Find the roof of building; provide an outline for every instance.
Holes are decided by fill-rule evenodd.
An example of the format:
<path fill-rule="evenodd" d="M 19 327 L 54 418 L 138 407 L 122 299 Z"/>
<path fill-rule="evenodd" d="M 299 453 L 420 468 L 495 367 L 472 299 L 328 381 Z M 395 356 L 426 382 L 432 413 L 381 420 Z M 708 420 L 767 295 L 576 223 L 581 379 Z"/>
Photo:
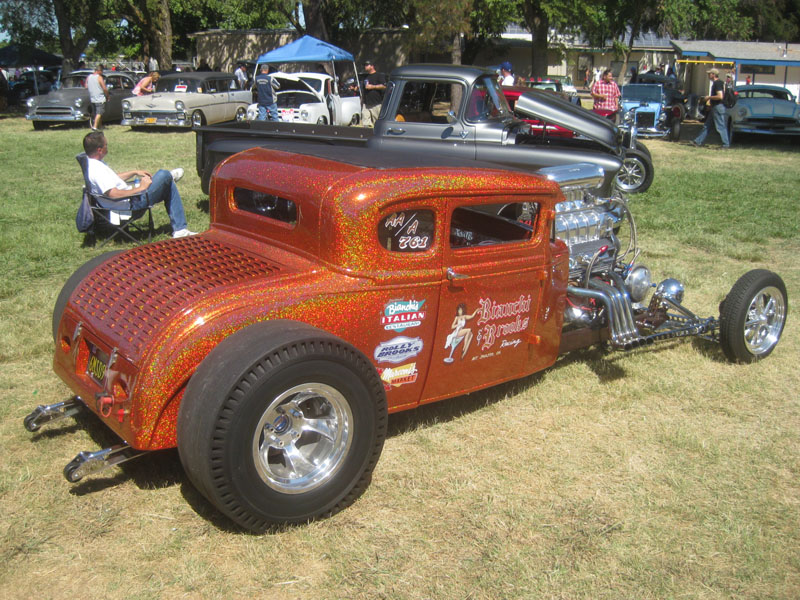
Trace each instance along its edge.
<path fill-rule="evenodd" d="M 756 64 L 771 65 L 800 66 L 800 44 L 795 44 L 764 42 L 718 41 L 708 40 L 696 40 L 692 41 L 678 40 L 672 40 L 672 45 L 685 57 L 712 58 L 718 62 L 735 62 L 741 64 Z"/>

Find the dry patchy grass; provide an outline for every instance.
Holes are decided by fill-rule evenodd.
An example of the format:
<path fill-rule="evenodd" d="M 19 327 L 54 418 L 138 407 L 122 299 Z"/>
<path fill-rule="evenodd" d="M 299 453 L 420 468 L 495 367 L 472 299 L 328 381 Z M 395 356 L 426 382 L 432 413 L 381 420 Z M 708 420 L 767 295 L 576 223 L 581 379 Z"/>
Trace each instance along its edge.
<path fill-rule="evenodd" d="M 800 486 L 799 340 L 792 313 L 782 342 L 768 361 L 748 366 L 727 365 L 718 349 L 701 341 L 674 342 L 624 354 L 589 350 L 562 357 L 552 369 L 519 381 L 391 417 L 389 437 L 369 490 L 352 507 L 327 520 L 253 537 L 232 527 L 188 484 L 175 451 L 155 453 L 72 487 L 63 481 L 60 468 L 78 451 L 109 444 L 109 434 L 91 417 L 29 435 L 22 427 L 22 418 L 35 404 L 59 401 L 68 393 L 51 371 L 50 308 L 59 284 L 76 265 L 99 251 L 82 248 L 70 222 L 42 226 L 55 240 L 36 249 L 37 227 L 27 228 L 27 246 L 14 242 L 24 236 L 11 221 L 35 218 L 13 201 L 0 208 L 1 238 L 9 271 L 0 300 L 0 392 L 0 515 L 0 598 L 213 598 L 474 598 L 796 598 L 800 593 Z M 670 185 L 705 169 L 687 147 L 655 142 L 651 145 L 659 172 L 653 192 L 634 201 L 633 210 L 664 226 L 642 226 L 643 259 L 660 276 L 674 276 L 686 281 L 688 306 L 713 315 L 722 296 L 742 272 L 760 265 L 775 269 L 785 277 L 791 301 L 800 294 L 800 236 L 753 240 L 747 258 L 734 251 L 721 232 L 712 244 L 688 244 L 684 236 L 698 235 L 688 198 L 671 198 Z M 54 163 L 72 190 L 80 186 L 76 168 L 57 165 L 71 160 L 83 131 L 27 132 L 19 123 L 0 122 L 0 131 L 15 136 L 27 175 L 45 171 L 39 158 L 44 140 L 64 145 Z M 154 164 L 170 155 L 191 166 L 193 142 L 188 136 L 151 136 L 111 126 L 108 138 L 133 148 L 123 161 L 157 152 Z M 732 173 L 749 170 L 745 183 L 763 175 L 749 166 L 760 158 L 796 174 L 797 153 L 736 150 L 729 155 L 702 150 Z M 23 201 L 57 200 L 55 186 L 43 177 L 33 177 Z M 204 217 L 197 178 L 191 172 L 186 195 L 197 223 Z M 756 207 L 759 193 L 772 182 L 759 182 L 743 191 L 741 201 Z M 71 194 L 62 215 L 72 216 L 78 194 Z M 682 207 L 663 214 L 659 201 Z M 783 199 L 798 209 L 798 196 Z"/>

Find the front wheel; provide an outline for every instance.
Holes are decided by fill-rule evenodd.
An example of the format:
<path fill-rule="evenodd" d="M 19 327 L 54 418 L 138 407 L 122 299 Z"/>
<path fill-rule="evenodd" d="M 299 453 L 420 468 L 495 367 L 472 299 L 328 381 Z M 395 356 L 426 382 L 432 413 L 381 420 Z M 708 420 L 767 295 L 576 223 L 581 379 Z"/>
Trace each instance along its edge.
<path fill-rule="evenodd" d="M 33 121 L 33 126 L 34 130 L 44 130 L 48 128 L 49 127 L 49 123 L 44 121 Z"/>
<path fill-rule="evenodd" d="M 239 107 L 236 112 L 235 119 L 238 122 L 243 122 L 247 120 L 247 112 L 245 108 L 241 107 Z"/>
<path fill-rule="evenodd" d="M 768 356 L 778 343 L 785 324 L 788 307 L 786 287 L 780 276 L 768 270 L 756 269 L 745 274 L 736 282 L 720 306 L 720 341 L 723 352 L 730 361 L 738 363 L 752 363 Z"/>
<path fill-rule="evenodd" d="M 192 127 L 197 128 L 205 125 L 205 118 L 202 112 L 197 110 L 192 113 L 191 117 L 191 121 Z"/>
<path fill-rule="evenodd" d="M 677 120 L 675 120 L 672 125 L 669 131 L 669 137 L 670 141 L 676 142 L 680 140 L 681 122 Z"/>
<path fill-rule="evenodd" d="M 651 158 L 646 154 L 638 150 L 626 149 L 622 165 L 616 177 L 616 185 L 621 191 L 632 194 L 645 192 L 649 188 L 652 183 L 654 175 L 654 170 Z"/>
<path fill-rule="evenodd" d="M 304 324 L 285 320 L 252 325 L 226 338 L 203 361 L 189 383 L 180 406 L 177 431 L 179 453 L 190 480 L 222 512 L 246 529 L 260 533 L 273 524 L 304 522 L 335 513 L 352 503 L 367 487 L 386 435 L 387 408 L 382 383 L 367 357 L 342 340 Z"/>

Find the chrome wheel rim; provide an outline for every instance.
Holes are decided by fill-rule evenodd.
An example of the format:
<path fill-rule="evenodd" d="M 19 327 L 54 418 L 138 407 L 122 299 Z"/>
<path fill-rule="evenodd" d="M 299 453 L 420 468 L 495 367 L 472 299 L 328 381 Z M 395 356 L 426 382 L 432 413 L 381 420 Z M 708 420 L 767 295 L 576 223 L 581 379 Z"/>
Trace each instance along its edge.
<path fill-rule="evenodd" d="M 240 107 L 237 111 L 236 116 L 236 120 L 240 122 L 243 122 L 246 118 L 246 113 L 245 109 L 241 108 Z"/>
<path fill-rule="evenodd" d="M 202 115 L 200 112 L 196 112 L 192 114 L 192 124 L 196 127 L 202 126 Z"/>
<path fill-rule="evenodd" d="M 351 446 L 353 418 L 349 403 L 337 389 L 322 383 L 305 383 L 285 391 L 272 400 L 259 421 L 254 434 L 252 446 L 252 455 L 258 474 L 269 487 L 282 493 L 293 494 L 308 492 L 320 486 L 328 480 L 341 468 Z"/>
<path fill-rule="evenodd" d="M 646 170 L 644 165 L 638 158 L 625 158 L 623 162 L 622 166 L 617 176 L 617 184 L 620 189 L 627 191 L 640 187 L 645 178 Z"/>
<path fill-rule="evenodd" d="M 744 339 L 747 351 L 756 356 L 763 354 L 776 345 L 779 340 L 783 327 L 786 314 L 784 296 L 776 287 L 769 286 L 760 290 L 753 298 L 747 311 L 744 326 Z"/>

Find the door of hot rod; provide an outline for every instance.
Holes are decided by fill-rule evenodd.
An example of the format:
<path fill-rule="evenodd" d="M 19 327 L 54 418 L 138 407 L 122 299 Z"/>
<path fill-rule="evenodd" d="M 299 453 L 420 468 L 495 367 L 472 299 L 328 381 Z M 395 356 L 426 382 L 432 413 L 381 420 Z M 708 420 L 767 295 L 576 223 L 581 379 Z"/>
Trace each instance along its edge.
<path fill-rule="evenodd" d="M 541 346 L 541 329 L 551 317 L 549 293 L 560 256 L 554 256 L 547 215 L 535 197 L 505 196 L 495 197 L 450 199 L 448 209 L 448 233 L 445 237 L 443 280 L 432 358 L 422 401 L 428 402 L 520 377 L 554 363 L 558 344 Z"/>

